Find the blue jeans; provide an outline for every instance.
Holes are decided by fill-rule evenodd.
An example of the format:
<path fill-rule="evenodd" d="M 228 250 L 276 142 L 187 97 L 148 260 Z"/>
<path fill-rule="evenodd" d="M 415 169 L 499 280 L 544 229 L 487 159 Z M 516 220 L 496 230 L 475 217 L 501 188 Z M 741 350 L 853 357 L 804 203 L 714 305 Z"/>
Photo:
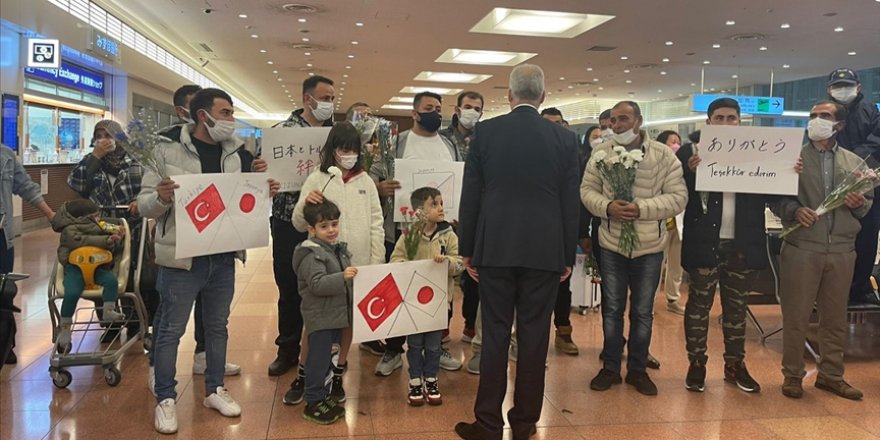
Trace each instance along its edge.
<path fill-rule="evenodd" d="M 332 367 L 332 344 L 341 340 L 342 329 L 330 329 L 311 332 L 308 336 L 308 353 L 305 363 L 305 378 L 304 399 L 309 404 L 313 404 L 324 400 L 327 396 L 329 391 L 325 381 Z"/>
<path fill-rule="evenodd" d="M 216 388 L 224 385 L 224 374 L 228 336 L 227 323 L 234 291 L 235 269 L 233 252 L 193 258 L 190 271 L 161 266 L 157 278 L 157 288 L 160 294 L 159 327 L 154 339 L 154 357 L 157 401 L 176 397 L 176 363 L 180 339 L 184 333 L 197 296 L 202 295 L 203 323 L 205 331 L 207 368 L 205 374 L 206 396 L 215 392 Z"/>
<path fill-rule="evenodd" d="M 423 333 L 408 335 L 406 339 L 408 347 L 406 354 L 409 366 L 409 374 L 411 379 L 420 378 L 436 378 L 439 371 L 439 365 L 441 353 L 441 347 L 442 331 L 438 330 Z"/>
<path fill-rule="evenodd" d="M 663 252 L 646 255 L 631 259 L 612 251 L 600 249 L 600 270 L 602 277 L 602 308 L 604 343 L 604 368 L 620 374 L 624 339 L 623 334 L 624 323 L 623 318 L 627 303 L 627 293 L 630 292 L 630 330 L 628 342 L 628 351 L 627 368 L 628 372 L 644 372 L 652 334 L 654 296 L 659 284 L 663 256 Z"/>

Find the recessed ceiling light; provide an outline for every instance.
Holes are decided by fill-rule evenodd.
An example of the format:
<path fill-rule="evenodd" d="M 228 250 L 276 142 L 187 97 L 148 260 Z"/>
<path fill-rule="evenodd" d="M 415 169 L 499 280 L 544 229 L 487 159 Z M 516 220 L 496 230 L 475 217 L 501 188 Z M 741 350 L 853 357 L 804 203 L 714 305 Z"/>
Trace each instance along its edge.
<path fill-rule="evenodd" d="M 263 49 L 262 50 L 261 48 L 260 53 L 267 53 L 267 50 Z"/>
<path fill-rule="evenodd" d="M 690 83 L 691 88 L 692 87 L 694 87 L 697 85 L 694 83 Z"/>
<path fill-rule="evenodd" d="M 658 93 L 663 93 L 663 90 L 662 89 L 658 89 L 657 92 Z"/>
<path fill-rule="evenodd" d="M 766 51 L 769 49 L 765 46 L 762 46 L 758 49 L 761 51 Z"/>
<path fill-rule="evenodd" d="M 350 76 L 348 74 L 344 74 L 343 77 L 343 78 L 347 78 Z"/>
<path fill-rule="evenodd" d="M 339 93 L 339 96 L 344 96 L 344 94 L 343 93 Z"/>
<path fill-rule="evenodd" d="M 564 81 L 565 79 L 565 77 L 559 77 L 560 82 L 561 81 Z"/>
<path fill-rule="evenodd" d="M 573 87 L 574 86 L 570 85 L 566 87 L 569 89 L 573 89 Z"/>
<path fill-rule="evenodd" d="M 717 88 L 711 88 L 708 90 L 713 91 L 717 90 L 715 89 Z"/>
<path fill-rule="evenodd" d="M 470 29 L 470 32 L 525 36 L 531 36 L 565 38 L 572 38 L 615 18 L 611 15 L 587 14 L 521 9 L 495 8 Z"/>
<path fill-rule="evenodd" d="M 780 25 L 781 30 L 782 29 L 789 29 L 791 27 L 790 24 L 786 23 L 784 23 Z"/>
<path fill-rule="evenodd" d="M 267 61 L 267 64 L 271 65 L 275 63 L 272 61 Z"/>
<path fill-rule="evenodd" d="M 310 56 L 313 54 L 310 52 L 304 52 L 304 55 L 306 56 Z"/>
<path fill-rule="evenodd" d="M 341 83 L 342 85 L 346 85 L 348 83 L 346 81 L 342 81 Z"/>
<path fill-rule="evenodd" d="M 722 45 L 715 43 L 717 44 L 713 44 L 712 47 L 716 49 L 720 48 L 721 46 Z"/>
<path fill-rule="evenodd" d="M 662 71 L 661 70 L 660 75 L 667 75 L 667 72 L 666 71 Z"/>
<path fill-rule="evenodd" d="M 399 93 L 403 93 L 414 94 L 426 91 L 428 91 L 443 95 L 455 95 L 462 92 L 462 89 L 457 89 L 437 87 L 425 86 L 408 86 L 402 88 Z"/>
<path fill-rule="evenodd" d="M 477 50 L 459 49 L 448 49 L 436 59 L 435 62 L 487 65 L 510 66 L 514 66 L 523 62 L 537 55 L 537 53 L 512 52 Z"/>
<path fill-rule="evenodd" d="M 675 43 L 672 41 L 666 41 L 665 44 L 667 46 L 671 46 Z"/>
<path fill-rule="evenodd" d="M 449 82 L 456 83 L 468 83 L 475 84 L 480 83 L 492 77 L 492 75 L 479 74 L 459 72 L 439 72 L 423 71 L 416 76 L 413 80 L 422 81 Z"/>
<path fill-rule="evenodd" d="M 357 45 L 360 43 L 357 41 L 352 41 L 351 44 L 353 45 Z"/>
<path fill-rule="evenodd" d="M 621 56 L 620 59 L 623 60 L 628 60 L 628 56 Z"/>
<path fill-rule="evenodd" d="M 345 87 L 341 87 L 340 90 L 344 91 L 345 89 Z"/>
<path fill-rule="evenodd" d="M 790 67 L 790 65 L 788 64 L 783 64 L 782 68 L 783 67 L 785 69 L 791 68 Z"/>
<path fill-rule="evenodd" d="M 345 68 L 347 69 L 351 69 L 351 66 L 350 65 L 346 65 Z"/>
<path fill-rule="evenodd" d="M 732 79 L 737 79 L 738 77 L 738 75 L 736 74 L 734 74 L 732 75 L 731 76 Z"/>
<path fill-rule="evenodd" d="M 278 70 L 273 70 L 273 72 L 272 70 L 273 74 L 278 74 Z"/>
<path fill-rule="evenodd" d="M 386 104 L 381 107 L 385 109 L 398 110 L 412 110 L 412 104 Z"/>
<path fill-rule="evenodd" d="M 309 42 L 310 40 L 309 38 L 305 37 L 304 36 L 301 40 L 304 42 Z"/>
<path fill-rule="evenodd" d="M 855 56 L 856 54 L 856 52 L 855 51 L 852 51 L 848 52 L 848 55 L 851 56 Z"/>
<path fill-rule="evenodd" d="M 313 76 L 316 74 L 312 72 L 309 72 L 308 74 L 309 76 Z"/>
<path fill-rule="evenodd" d="M 279 77 L 278 79 L 277 77 L 277 81 L 279 82 L 283 81 L 283 79 Z"/>
<path fill-rule="evenodd" d="M 737 23 L 733 20 L 727 20 L 725 24 L 728 26 L 732 26 L 736 24 Z"/>
<path fill-rule="evenodd" d="M 260 37 L 259 36 L 258 34 L 257 34 L 251 34 L 250 37 L 255 39 Z"/>
<path fill-rule="evenodd" d="M 358 27 L 363 27 L 364 25 L 364 23 L 362 22 L 357 22 L 354 24 Z"/>
<path fill-rule="evenodd" d="M 298 21 L 300 23 L 306 23 L 307 21 L 307 19 L 305 18 L 299 18 Z"/>
<path fill-rule="evenodd" d="M 670 61 L 669 58 L 664 58 L 663 57 L 662 62 L 667 63 Z"/>
<path fill-rule="evenodd" d="M 705 65 L 707 65 L 711 63 L 709 60 L 704 60 L 703 63 Z"/>
<path fill-rule="evenodd" d="M 624 72 L 625 73 L 630 73 L 630 70 L 629 69 L 625 69 Z"/>
<path fill-rule="evenodd" d="M 631 84 L 632 82 L 632 80 L 627 80 L 625 81 L 627 84 Z"/>
<path fill-rule="evenodd" d="M 248 18 L 249 17 L 245 14 L 239 14 L 238 17 L 244 19 Z"/>
<path fill-rule="evenodd" d="M 598 86 L 598 90 L 604 90 L 604 87 L 600 86 L 599 88 Z"/>
<path fill-rule="evenodd" d="M 593 82 L 599 82 L 599 79 L 597 78 L 593 78 Z"/>
<path fill-rule="evenodd" d="M 589 71 L 593 71 L 593 68 L 591 67 L 589 67 L 585 70 Z"/>
<path fill-rule="evenodd" d="M 306 66 L 309 67 L 313 67 L 313 64 L 311 63 L 307 63 Z"/>
<path fill-rule="evenodd" d="M 350 54 L 351 55 L 347 55 L 347 58 L 351 59 L 355 58 L 355 56 Z"/>
<path fill-rule="evenodd" d="M 843 32 L 844 30 L 844 28 L 840 26 L 839 26 L 834 29 L 834 32 Z"/>

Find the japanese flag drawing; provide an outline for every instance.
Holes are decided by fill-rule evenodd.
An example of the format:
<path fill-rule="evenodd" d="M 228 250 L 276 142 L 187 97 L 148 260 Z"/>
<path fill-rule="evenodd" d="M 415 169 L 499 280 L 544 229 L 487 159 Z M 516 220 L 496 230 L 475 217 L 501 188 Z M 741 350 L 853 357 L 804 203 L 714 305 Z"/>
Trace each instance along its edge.
<path fill-rule="evenodd" d="M 179 175 L 172 178 L 180 187 L 175 190 L 175 205 L 174 209 L 176 236 L 176 247 L 175 258 L 186 258 L 267 246 L 269 238 L 268 219 L 271 201 L 266 175 L 261 173 L 225 173 L 220 174 Z"/>
<path fill-rule="evenodd" d="M 354 281 L 353 342 L 360 342 L 444 329 L 447 325 L 448 290 L 447 285 L 448 264 L 435 263 L 432 259 L 419 261 L 359 267 Z"/>

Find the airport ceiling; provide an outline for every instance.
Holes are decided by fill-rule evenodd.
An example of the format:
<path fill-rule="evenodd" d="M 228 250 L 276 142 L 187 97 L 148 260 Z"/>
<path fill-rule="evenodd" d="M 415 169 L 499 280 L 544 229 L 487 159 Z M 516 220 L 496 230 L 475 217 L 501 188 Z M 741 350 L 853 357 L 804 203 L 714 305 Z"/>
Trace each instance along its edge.
<path fill-rule="evenodd" d="M 204 64 L 205 74 L 259 111 L 282 114 L 302 105 L 301 84 L 310 72 L 335 79 L 340 112 L 356 101 L 365 101 L 382 114 L 409 114 L 406 110 L 379 109 L 398 96 L 402 102 L 413 95 L 400 91 L 407 86 L 475 90 L 485 95 L 487 113 L 506 112 L 507 78 L 512 67 L 436 62 L 449 49 L 519 52 L 537 54 L 526 61 L 544 67 L 549 95 L 545 105 L 562 105 L 590 99 L 633 99 L 640 101 L 667 99 L 699 92 L 702 77 L 706 91 L 769 83 L 772 70 L 775 83 L 823 75 L 838 67 L 866 68 L 880 65 L 880 0 L 817 1 L 765 0 L 714 1 L 669 0 L 618 2 L 571 0 L 535 1 L 313 0 L 97 0 L 99 4 L 195 67 Z M 492 10 L 498 7 L 615 16 L 607 21 L 572 38 L 540 36 L 503 35 L 470 31 L 483 19 L 495 16 L 510 19 L 497 28 L 525 26 L 540 34 L 558 23 L 555 17 L 523 18 Z M 437 72 L 492 75 L 478 84 L 430 81 L 445 78 Z M 454 104 L 454 94 L 444 100 L 448 117 Z M 429 81 L 414 80 L 421 72 L 430 72 Z M 490 54 L 478 59 L 506 58 L 500 54 Z"/>

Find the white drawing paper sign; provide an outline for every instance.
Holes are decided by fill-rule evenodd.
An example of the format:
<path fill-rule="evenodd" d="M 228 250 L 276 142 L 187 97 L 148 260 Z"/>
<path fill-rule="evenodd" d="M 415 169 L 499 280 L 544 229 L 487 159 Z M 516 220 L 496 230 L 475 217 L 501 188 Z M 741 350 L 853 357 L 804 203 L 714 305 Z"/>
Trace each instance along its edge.
<path fill-rule="evenodd" d="M 464 162 L 411 160 L 397 159 L 395 163 L 395 175 L 394 179 L 400 182 L 401 188 L 395 191 L 394 202 L 394 222 L 410 221 L 401 212 L 402 207 L 412 208 L 410 198 L 413 191 L 426 186 L 436 188 L 440 191 L 444 205 L 445 217 L 447 221 L 457 220 L 461 195 L 464 167 Z"/>
<path fill-rule="evenodd" d="M 297 127 L 276 127 L 262 130 L 261 151 L 261 157 L 267 162 L 269 175 L 281 184 L 280 192 L 294 191 L 299 191 L 309 174 L 320 167 L 320 151 L 323 147 L 330 131 L 330 127 L 301 128 Z"/>
<path fill-rule="evenodd" d="M 173 175 L 173 180 L 180 186 L 175 192 L 176 258 L 186 258 L 267 246 L 269 242 L 269 215 L 272 207 L 266 173 L 231 173 L 223 174 Z"/>
<path fill-rule="evenodd" d="M 449 299 L 447 276 L 448 264 L 437 263 L 432 260 L 420 260 L 418 261 L 358 267 L 358 273 L 353 282 L 353 343 L 368 341 L 445 329 L 447 325 L 447 314 Z"/>
<path fill-rule="evenodd" d="M 696 171 L 696 191 L 789 195 L 796 195 L 798 191 L 798 175 L 794 169 L 801 151 L 805 130 L 801 128 L 724 126 L 706 125 L 701 132 L 698 154 L 701 158 L 701 162 Z"/>

